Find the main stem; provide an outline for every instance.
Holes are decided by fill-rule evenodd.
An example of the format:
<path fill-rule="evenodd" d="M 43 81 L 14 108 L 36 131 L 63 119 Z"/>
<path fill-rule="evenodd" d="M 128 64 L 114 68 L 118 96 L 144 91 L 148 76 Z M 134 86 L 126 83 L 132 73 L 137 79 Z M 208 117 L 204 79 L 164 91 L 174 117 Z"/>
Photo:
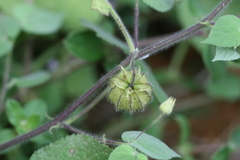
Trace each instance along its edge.
<path fill-rule="evenodd" d="M 55 125 L 60 122 L 61 122 L 77 109 L 81 105 L 86 102 L 89 98 L 101 88 L 109 78 L 121 70 L 119 69 L 121 69 L 118 64 L 118 66 L 109 72 L 104 76 L 89 90 L 81 97 L 78 99 L 72 104 L 63 112 L 50 122 L 30 132 L 15 138 L 11 140 L 0 145 L 0 150 L 3 150 L 19 143 L 27 140 L 48 130 L 51 126 Z M 155 44 L 145 48 L 139 51 L 134 59 L 138 59 L 145 56 L 157 51 L 164 49 L 185 39 L 189 38 L 196 32 L 205 27 L 201 24 L 197 24 L 193 26 L 163 40 Z M 207 17 L 202 20 L 202 22 L 209 21 L 213 19 L 231 0 L 223 0 Z M 119 65 L 125 66 L 126 66 L 130 63 L 131 59 L 131 55 L 130 55 Z"/>

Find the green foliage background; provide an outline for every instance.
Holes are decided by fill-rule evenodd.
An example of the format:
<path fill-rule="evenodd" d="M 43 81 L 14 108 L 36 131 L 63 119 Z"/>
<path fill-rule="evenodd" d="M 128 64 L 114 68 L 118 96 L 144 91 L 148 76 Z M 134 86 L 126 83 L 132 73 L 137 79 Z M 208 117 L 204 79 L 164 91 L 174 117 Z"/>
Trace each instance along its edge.
<path fill-rule="evenodd" d="M 17 136 L 28 132 L 47 122 L 58 114 L 89 89 L 108 71 L 117 65 L 126 57 L 127 47 L 119 30 L 109 17 L 104 17 L 95 10 L 91 10 L 91 0 L 35 0 L 31 1 L 17 0 L 0 0 L 0 83 L 3 84 L 6 62 L 11 61 L 8 84 L 6 84 L 7 92 L 4 103 L 5 110 L 0 110 L 0 144 Z M 110 138 L 119 138 L 122 132 L 129 130 L 142 130 L 150 124 L 158 114 L 159 103 L 166 97 L 165 93 L 178 99 L 173 115 L 165 118 L 149 129 L 147 133 L 159 138 L 177 151 L 186 160 L 201 158 L 206 156 L 216 160 L 236 154 L 240 155 L 234 151 L 239 149 L 239 128 L 235 128 L 240 122 L 238 118 L 240 111 L 240 80 L 239 51 L 233 50 L 235 46 L 219 46 L 215 44 L 218 48 L 201 42 L 208 37 L 209 30 L 205 29 L 197 36 L 167 50 L 152 56 L 143 63 L 137 62 L 148 74 L 155 88 L 154 92 L 158 95 L 144 112 L 132 115 L 122 112 L 116 112 L 113 106 L 104 99 L 96 105 L 97 106 L 72 124 L 78 128 L 100 135 L 105 134 Z M 196 23 L 204 17 L 218 4 L 220 0 L 191 0 L 177 1 L 169 12 L 161 13 L 146 5 L 145 1 L 140 1 L 140 20 L 139 25 L 140 49 L 162 39 L 164 36 L 186 28 Z M 7 160 L 15 159 L 22 160 L 28 159 L 35 151 L 43 146 L 67 136 L 72 133 L 64 129 L 57 128 L 33 138 L 28 142 L 9 149 L 0 154 L 0 159 Z M 120 0 L 112 2 L 131 34 L 133 32 L 133 13 L 134 1 L 126 0 Z M 194 155 L 193 150 L 202 144 L 201 139 L 205 139 L 209 145 L 217 140 L 225 144 L 221 149 L 219 145 L 216 149 L 220 148 L 217 152 L 208 154 L 201 152 Z M 234 0 L 222 14 L 239 15 L 240 1 Z M 232 47 L 226 49 L 230 55 L 236 54 L 235 59 L 221 56 L 224 51 L 221 47 Z M 199 134 L 196 128 L 205 128 L 211 122 L 210 130 L 206 130 L 206 134 Z M 138 152 L 140 158 L 145 159 L 144 155 Z M 91 96 L 93 100 L 99 93 L 97 93 Z M 238 45 L 239 38 L 235 41 Z M 217 119 L 217 123 L 212 119 Z M 79 113 L 80 109 L 75 114 Z"/>

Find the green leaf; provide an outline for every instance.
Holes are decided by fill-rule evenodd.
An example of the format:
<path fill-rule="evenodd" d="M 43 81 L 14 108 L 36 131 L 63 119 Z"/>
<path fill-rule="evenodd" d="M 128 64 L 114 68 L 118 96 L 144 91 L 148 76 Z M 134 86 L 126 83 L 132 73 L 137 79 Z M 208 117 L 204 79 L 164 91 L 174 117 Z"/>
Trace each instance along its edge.
<path fill-rule="evenodd" d="M 215 152 L 211 158 L 211 160 L 225 160 L 229 159 L 231 154 L 231 150 L 226 146 L 224 146 L 222 147 Z"/>
<path fill-rule="evenodd" d="M 7 37 L 11 39 L 15 39 L 18 35 L 20 31 L 20 27 L 18 23 L 14 18 L 7 15 L 0 15 L 0 26 L 1 26 L 0 30 L 0 34 L 1 38 L 3 36 Z"/>
<path fill-rule="evenodd" d="M 82 19 L 82 25 L 96 32 L 97 36 L 102 39 L 113 45 L 115 45 L 119 47 L 126 52 L 129 50 L 128 46 L 122 41 L 116 37 L 104 30 L 99 26 L 91 22 L 84 19 L 83 21 Z"/>
<path fill-rule="evenodd" d="M 39 88 L 38 95 L 51 107 L 48 107 L 48 114 L 51 115 L 55 114 L 56 113 L 60 110 L 62 105 L 66 99 L 67 94 L 65 92 L 65 86 L 61 85 L 63 84 L 62 81 L 53 81 L 49 83 L 48 83 L 43 87 Z"/>
<path fill-rule="evenodd" d="M 145 133 L 144 133 L 133 142 L 128 144 L 136 148 L 143 153 L 153 158 L 158 159 L 170 159 L 174 157 L 180 157 L 180 155 L 179 155 L 169 148 L 168 146 L 158 139 L 152 136 Z M 134 140 L 138 135 L 142 133 L 141 131 L 127 131 L 122 134 L 122 140 L 125 142 L 130 142 Z"/>
<path fill-rule="evenodd" d="M 102 58 L 103 56 L 103 44 L 101 40 L 97 39 L 96 38 L 94 34 L 89 32 L 71 32 L 67 37 L 64 42 L 65 46 L 69 52 L 78 57 L 89 61 L 96 61 Z"/>
<path fill-rule="evenodd" d="M 16 20 L 13 18 L 9 16 L 5 15 L 0 15 L 0 49 L 0 57 L 10 52 L 11 51 L 13 46 L 14 40 L 18 35 L 20 31 L 20 27 Z"/>
<path fill-rule="evenodd" d="M 91 10 L 92 0 L 34 0 L 34 4 L 35 4 L 44 8 L 48 9 L 52 11 L 56 11 L 62 13 L 64 16 L 64 21 L 62 26 L 61 29 L 67 33 L 74 30 L 79 30 L 83 31 L 87 29 L 79 23 L 79 19 L 81 18 L 85 18 L 92 22 L 96 22 L 96 23 L 101 21 L 103 17 L 98 11 Z"/>
<path fill-rule="evenodd" d="M 166 12 L 170 10 L 173 6 L 174 4 L 174 0 L 143 0 L 143 2 L 144 2 L 151 7 L 160 12 Z"/>
<path fill-rule="evenodd" d="M 0 37 L 0 49 L 1 47 L 0 52 L 0 57 L 6 55 L 7 54 L 12 50 L 13 46 L 13 42 L 10 41 L 4 37 Z"/>
<path fill-rule="evenodd" d="M 16 5 L 15 5 L 13 9 L 13 13 L 14 15 L 21 25 L 24 31 L 28 32 L 28 33 L 44 35 L 49 34 L 55 33 L 61 26 L 63 19 L 63 15 L 57 12 L 50 11 L 36 6 L 32 4 L 20 3 Z"/>
<path fill-rule="evenodd" d="M 96 9 L 97 10 L 102 14 L 108 16 L 111 9 L 111 5 L 109 4 L 107 0 L 93 0 L 92 5 L 92 9 Z"/>
<path fill-rule="evenodd" d="M 65 80 L 67 86 L 67 90 L 65 91 L 68 96 L 70 96 L 74 97 L 77 95 L 81 95 L 85 93 L 96 83 L 98 79 L 95 73 L 96 73 L 96 71 L 94 67 L 89 65 L 89 66 L 82 67 L 82 68 L 68 76 Z M 90 73 L 92 74 L 89 74 Z M 82 76 L 83 75 L 85 76 Z"/>
<path fill-rule="evenodd" d="M 220 17 L 216 22 L 211 31 L 207 39 L 201 42 L 204 43 L 215 45 L 221 47 L 236 47 L 240 45 L 240 20 L 238 17 L 231 15 L 227 15 Z"/>
<path fill-rule="evenodd" d="M 64 160 L 68 159 L 75 160 L 104 160 L 108 159 L 109 155 L 112 151 L 112 149 L 108 148 L 108 146 L 103 145 L 91 137 L 84 135 L 80 134 L 82 135 L 72 135 L 57 141 L 55 143 L 51 143 L 51 144 L 38 150 L 31 156 L 30 160 L 51 160 L 55 159 L 60 160 Z"/>
<path fill-rule="evenodd" d="M 51 76 L 49 72 L 45 71 L 37 71 L 39 72 L 32 73 L 28 75 L 22 77 L 16 78 L 16 85 L 20 88 L 32 87 L 40 85 L 44 83 L 49 80 Z"/>
<path fill-rule="evenodd" d="M 240 89 L 239 91 L 240 85 L 240 80 L 238 77 L 231 75 L 225 75 L 225 76 L 214 81 L 209 83 L 207 86 L 207 90 L 208 94 L 214 97 L 221 99 L 230 100 L 230 101 L 237 100 L 240 98 Z"/>
<path fill-rule="evenodd" d="M 235 150 L 240 149 L 240 126 L 239 126 L 235 128 L 232 132 L 229 137 L 228 144 L 229 147 L 233 150 Z"/>
<path fill-rule="evenodd" d="M 24 110 L 20 104 L 15 100 L 11 99 L 8 99 L 6 103 L 6 112 L 8 120 L 13 126 L 17 127 L 21 122 L 22 121 L 26 119 L 26 114 L 25 116 Z"/>
<path fill-rule="evenodd" d="M 38 127 L 40 123 L 40 119 L 39 115 L 31 115 L 31 116 L 26 118 L 26 119 L 19 121 L 19 123 L 16 127 L 15 125 L 17 131 L 19 135 L 24 134 Z"/>
<path fill-rule="evenodd" d="M 140 153 L 137 152 L 134 148 L 129 145 L 124 144 L 122 145 L 121 145 L 114 149 L 114 150 L 110 155 L 108 159 L 109 160 L 124 160 L 122 159 L 127 160 L 147 160 L 148 158 L 144 155 Z"/>
<path fill-rule="evenodd" d="M 14 130 L 10 129 L 1 129 L 0 134 L 0 142 L 1 144 L 5 142 L 14 138 L 15 137 L 15 133 Z"/>
<path fill-rule="evenodd" d="M 25 110 L 25 114 L 29 117 L 33 115 L 35 115 L 39 116 L 40 123 L 41 122 L 46 118 L 45 116 L 47 112 L 47 106 L 45 102 L 39 99 L 35 99 L 31 101 L 26 104 L 24 108 Z"/>
<path fill-rule="evenodd" d="M 212 76 L 212 79 L 215 80 L 219 79 L 226 76 L 227 71 L 226 68 L 226 63 L 223 61 L 217 61 L 213 63 L 212 60 L 213 59 L 215 54 L 213 48 L 214 47 L 208 46 L 206 45 L 203 49 L 201 53 L 202 55 L 203 61 L 205 65 L 210 72 Z"/>
<path fill-rule="evenodd" d="M 236 49 L 227 47 L 216 47 L 216 54 L 213 60 L 211 61 L 227 61 L 236 60 L 240 58 L 240 54 Z"/>

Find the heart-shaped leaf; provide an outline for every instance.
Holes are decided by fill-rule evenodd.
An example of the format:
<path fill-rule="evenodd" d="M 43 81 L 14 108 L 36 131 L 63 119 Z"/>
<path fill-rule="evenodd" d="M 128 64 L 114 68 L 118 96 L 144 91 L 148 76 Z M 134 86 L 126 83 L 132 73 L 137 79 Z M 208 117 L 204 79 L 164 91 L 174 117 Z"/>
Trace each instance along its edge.
<path fill-rule="evenodd" d="M 221 47 L 236 47 L 240 45 L 240 20 L 238 17 L 231 15 L 227 15 L 220 17 L 216 22 L 211 31 L 207 39 L 201 42 L 204 43 L 215 45 Z"/>

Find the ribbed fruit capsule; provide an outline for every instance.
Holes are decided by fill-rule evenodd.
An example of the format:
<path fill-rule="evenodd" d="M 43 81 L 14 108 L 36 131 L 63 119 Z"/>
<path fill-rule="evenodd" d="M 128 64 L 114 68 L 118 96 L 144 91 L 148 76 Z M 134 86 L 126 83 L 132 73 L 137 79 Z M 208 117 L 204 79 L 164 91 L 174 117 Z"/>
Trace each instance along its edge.
<path fill-rule="evenodd" d="M 108 100 L 113 104 L 115 105 L 117 111 L 118 110 L 125 110 L 130 112 L 131 113 L 138 111 L 143 111 L 150 102 L 151 102 L 152 98 L 151 94 L 153 89 L 152 85 L 149 83 L 147 77 L 146 73 L 141 73 L 141 71 L 139 67 L 132 70 L 125 70 L 121 65 L 121 72 L 117 75 L 112 77 L 109 82 L 110 90 L 107 96 Z"/>

